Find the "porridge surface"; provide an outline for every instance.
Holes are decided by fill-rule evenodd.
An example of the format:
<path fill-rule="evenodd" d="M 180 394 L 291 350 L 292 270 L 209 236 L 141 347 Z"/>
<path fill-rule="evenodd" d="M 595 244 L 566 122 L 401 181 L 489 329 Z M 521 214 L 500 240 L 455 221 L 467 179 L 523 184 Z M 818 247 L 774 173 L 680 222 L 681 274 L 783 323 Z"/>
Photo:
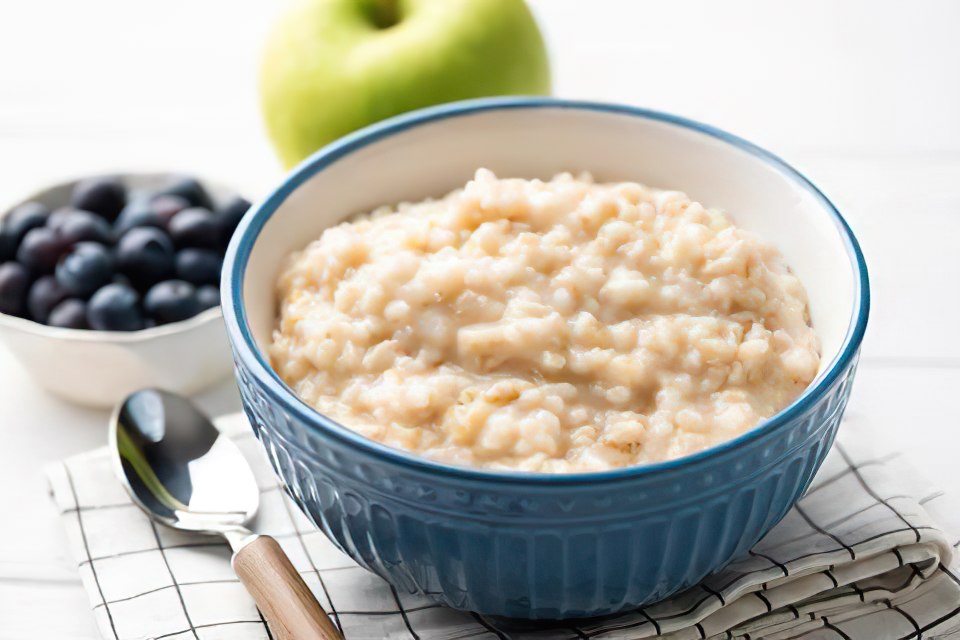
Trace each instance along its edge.
<path fill-rule="evenodd" d="M 462 189 L 441 199 L 383 209 L 326 230 L 319 239 L 291 257 L 278 281 L 280 319 L 269 351 L 274 369 L 308 404 L 366 437 L 443 462 L 494 469 L 564 472 L 602 470 L 681 457 L 734 437 L 788 405 L 816 376 L 820 345 L 809 324 L 806 294 L 799 280 L 789 272 L 777 250 L 678 192 L 657 190 L 634 183 L 595 184 L 589 176 L 559 175 L 550 181 L 502 179 L 483 169 Z"/>

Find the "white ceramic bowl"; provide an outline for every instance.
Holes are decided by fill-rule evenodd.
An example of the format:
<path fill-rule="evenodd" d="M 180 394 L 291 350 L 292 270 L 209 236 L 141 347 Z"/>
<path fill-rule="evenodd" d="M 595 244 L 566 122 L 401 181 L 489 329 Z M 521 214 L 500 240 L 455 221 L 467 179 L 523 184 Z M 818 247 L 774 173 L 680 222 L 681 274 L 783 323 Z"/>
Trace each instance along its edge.
<path fill-rule="evenodd" d="M 133 391 L 147 387 L 155 387 L 185 394 L 192 394 L 227 377 L 232 369 L 232 362 L 220 308 L 212 308 L 188 320 L 134 332 L 112 332 L 65 329 L 46 326 L 26 319 L 0 314 L 0 339 L 39 385 L 51 392 L 74 403 L 97 407 L 113 406 Z M 5 215 L 24 202 L 39 201 L 52 210 L 68 204 L 71 191 L 78 180 L 70 180 L 39 191 L 5 209 Z M 120 174 L 129 189 L 156 189 L 162 187 L 172 174 L 157 173 Z M 208 181 L 201 181 L 217 203 L 238 192 Z"/>

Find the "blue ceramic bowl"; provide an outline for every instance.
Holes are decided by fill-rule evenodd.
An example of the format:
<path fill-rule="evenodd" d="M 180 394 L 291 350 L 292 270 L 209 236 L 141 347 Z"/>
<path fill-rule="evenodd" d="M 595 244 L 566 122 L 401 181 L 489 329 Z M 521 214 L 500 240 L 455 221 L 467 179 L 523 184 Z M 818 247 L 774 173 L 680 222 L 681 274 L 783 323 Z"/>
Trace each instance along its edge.
<path fill-rule="evenodd" d="M 778 158 L 737 137 L 682 118 L 630 107 L 545 99 L 510 98 L 463 102 L 415 112 L 370 127 L 323 148 L 291 173 L 278 189 L 246 215 L 228 251 L 223 282 L 224 312 L 245 409 L 276 470 L 299 505 L 339 548 L 398 588 L 427 595 L 449 606 L 494 615 L 528 618 L 564 618 L 605 614 L 657 600 L 693 584 L 745 552 L 781 519 L 807 487 L 832 444 L 850 392 L 869 307 L 867 272 L 857 241 L 835 208 L 809 181 Z M 732 441 L 682 459 L 608 472 L 560 475 L 493 472 L 440 465 L 365 439 L 302 403 L 271 369 L 265 352 L 275 320 L 274 282 L 284 257 L 345 217 L 383 204 L 440 195 L 463 183 L 482 165 L 503 176 L 546 177 L 563 170 L 590 170 L 599 180 L 634 180 L 661 187 L 682 189 L 698 201 L 729 211 L 740 226 L 753 230 L 779 247 L 809 291 L 812 321 L 823 343 L 823 367 L 812 385 L 788 408 Z"/>

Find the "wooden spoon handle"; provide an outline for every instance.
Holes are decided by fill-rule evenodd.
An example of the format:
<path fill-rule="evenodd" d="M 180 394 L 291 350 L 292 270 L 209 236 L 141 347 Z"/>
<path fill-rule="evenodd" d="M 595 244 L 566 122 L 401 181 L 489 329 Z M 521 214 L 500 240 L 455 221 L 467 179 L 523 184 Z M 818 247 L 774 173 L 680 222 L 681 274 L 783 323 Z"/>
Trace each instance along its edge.
<path fill-rule="evenodd" d="M 342 640 L 342 636 L 317 601 L 276 540 L 268 536 L 259 536 L 234 554 L 232 562 L 234 570 L 258 606 L 277 640 Z"/>

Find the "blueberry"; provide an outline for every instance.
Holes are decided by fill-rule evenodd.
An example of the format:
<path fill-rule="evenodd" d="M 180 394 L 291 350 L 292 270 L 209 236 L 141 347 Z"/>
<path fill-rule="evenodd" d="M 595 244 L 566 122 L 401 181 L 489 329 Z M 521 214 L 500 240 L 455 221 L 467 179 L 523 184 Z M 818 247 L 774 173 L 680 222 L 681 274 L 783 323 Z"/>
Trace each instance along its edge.
<path fill-rule="evenodd" d="M 174 247 L 169 237 L 161 230 L 150 227 L 137 227 L 129 231 L 121 237 L 117 245 L 116 254 L 119 271 L 126 275 L 136 287 L 147 287 L 172 275 L 174 268 Z"/>
<path fill-rule="evenodd" d="M 81 181 L 74 187 L 71 199 L 71 205 L 76 208 L 92 212 L 112 221 L 119 215 L 126 203 L 126 190 L 122 182 L 117 177 L 99 177 Z"/>
<path fill-rule="evenodd" d="M 0 313 L 19 316 L 24 314 L 27 292 L 30 285 L 30 276 L 28 270 L 21 264 L 14 262 L 7 262 L 0 265 Z"/>
<path fill-rule="evenodd" d="M 226 248 L 232 235 L 243 216 L 251 206 L 250 202 L 241 197 L 236 196 L 216 211 L 216 217 L 220 235 L 219 239 L 221 248 Z"/>
<path fill-rule="evenodd" d="M 0 261 L 14 260 L 24 237 L 32 230 L 44 226 L 51 215 L 47 207 L 37 202 L 27 202 L 13 209 L 0 223 Z"/>
<path fill-rule="evenodd" d="M 147 314 L 161 324 L 169 323 L 187 319 L 197 314 L 201 309 L 196 290 L 192 284 L 181 280 L 168 280 L 154 285 L 147 293 L 144 299 L 144 308 Z"/>
<path fill-rule="evenodd" d="M 55 230 L 64 244 L 68 246 L 85 241 L 90 241 L 105 244 L 110 243 L 112 234 L 110 224 L 101 217 L 83 210 L 59 210 L 51 215 L 51 219 L 48 223 L 48 227 Z"/>
<path fill-rule="evenodd" d="M 92 242 L 82 242 L 75 245 L 68 253 L 64 255 L 56 266 L 55 275 L 58 284 L 69 294 L 79 297 L 86 297 L 110 281 L 114 271 L 113 260 L 108 250 L 103 245 Z"/>
<path fill-rule="evenodd" d="M 192 207 L 177 213 L 170 222 L 168 230 L 175 244 L 179 247 L 217 248 L 219 232 L 216 219 L 210 211 L 204 208 Z"/>
<path fill-rule="evenodd" d="M 119 284 L 109 284 L 96 291 L 89 301 L 87 308 L 87 321 L 93 329 L 111 331 L 133 331 L 143 328 L 143 318 L 138 306 L 139 296 L 135 290 L 130 287 Z"/>
<path fill-rule="evenodd" d="M 161 194 L 151 199 L 151 205 L 155 213 L 163 224 L 165 228 L 176 214 L 185 209 L 191 206 L 190 202 L 180 196 L 168 194 Z"/>
<path fill-rule="evenodd" d="M 30 288 L 27 298 L 27 309 L 34 322 L 47 323 L 51 312 L 58 304 L 68 297 L 68 293 L 58 284 L 55 276 L 49 275 L 39 278 Z"/>
<path fill-rule="evenodd" d="M 11 259 L 25 236 L 30 230 L 44 226 L 51 214 L 47 207 L 37 202 L 27 202 L 15 208 L 2 220 L 3 243 L 7 246 L 2 248 L 9 254 L 5 259 Z"/>
<path fill-rule="evenodd" d="M 65 247 L 59 236 L 54 230 L 47 227 L 40 227 L 29 230 L 24 237 L 17 251 L 17 260 L 36 274 L 43 274 L 52 273 Z"/>
<path fill-rule="evenodd" d="M 186 248 L 177 253 L 175 259 L 175 267 L 176 277 L 195 285 L 215 284 L 219 282 L 222 263 L 222 257 L 215 251 L 203 249 Z"/>
<path fill-rule="evenodd" d="M 220 302 L 220 292 L 218 287 L 210 285 L 205 285 L 198 288 L 196 294 L 202 310 L 208 309 L 214 307 L 219 306 Z"/>
<path fill-rule="evenodd" d="M 67 206 L 55 209 L 48 217 L 46 222 L 46 226 L 58 232 L 64 221 L 70 218 L 75 214 L 82 211 L 82 210 Z M 82 213 L 94 215 L 89 212 L 84 212 Z"/>
<path fill-rule="evenodd" d="M 22 238 L 17 232 L 15 226 L 9 224 L 5 221 L 0 221 L 0 263 L 12 260 L 15 260 L 17 251 Z"/>
<path fill-rule="evenodd" d="M 126 204 L 138 201 L 148 201 L 155 197 L 155 191 L 149 189 L 133 187 L 130 187 L 127 192 Z"/>
<path fill-rule="evenodd" d="M 54 307 L 50 313 L 48 318 L 47 325 L 55 327 L 77 329 L 88 329 L 89 325 L 87 321 L 87 305 L 84 301 L 73 298 L 69 298 L 64 300 Z"/>
<path fill-rule="evenodd" d="M 121 273 L 114 273 L 111 279 L 111 283 L 120 284 L 127 286 L 133 287 L 132 283 L 128 277 Z"/>
<path fill-rule="evenodd" d="M 16 259 L 15 258 L 18 245 L 12 232 L 5 227 L 4 225 L 0 224 L 0 263 Z"/>
<path fill-rule="evenodd" d="M 51 212 L 44 206 L 38 202 L 28 202 L 21 205 L 9 213 L 0 223 L 0 263 L 15 259 L 21 242 L 29 230 L 44 226 Z"/>
<path fill-rule="evenodd" d="M 137 227 L 143 227 L 147 226 L 162 229 L 166 227 L 165 221 L 161 219 L 153 205 L 149 200 L 136 200 L 130 202 L 122 211 L 114 224 L 114 233 L 115 237 L 119 237 L 131 229 Z"/>
<path fill-rule="evenodd" d="M 213 204 L 209 195 L 199 181 L 192 177 L 188 176 L 181 176 L 173 179 L 167 187 L 158 192 L 162 195 L 175 195 L 183 198 L 189 202 L 191 206 L 211 209 Z"/>

